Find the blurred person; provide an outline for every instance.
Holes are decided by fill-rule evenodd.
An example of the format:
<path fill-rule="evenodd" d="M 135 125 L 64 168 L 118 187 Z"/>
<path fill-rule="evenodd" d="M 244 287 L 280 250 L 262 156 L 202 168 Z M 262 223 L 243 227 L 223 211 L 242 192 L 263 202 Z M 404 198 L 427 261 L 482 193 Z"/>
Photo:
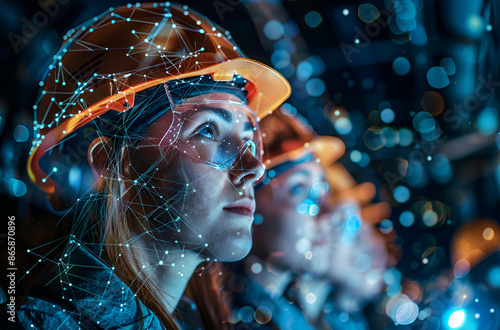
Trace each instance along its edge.
<path fill-rule="evenodd" d="M 250 255 L 244 260 L 237 274 L 236 284 L 232 287 L 233 301 L 231 322 L 236 323 L 236 329 L 257 328 L 305 329 L 312 327 L 305 318 L 297 300 L 298 278 L 305 273 L 312 273 L 322 276 L 327 272 L 329 263 L 328 256 L 321 253 L 320 243 L 317 239 L 319 217 L 325 211 L 328 200 L 329 186 L 326 180 L 326 168 L 335 162 L 344 153 L 345 147 L 341 140 L 333 137 L 317 136 L 305 120 L 299 118 L 297 113 L 290 112 L 288 107 L 283 107 L 260 122 L 264 134 L 265 163 L 267 167 L 266 175 L 256 190 L 257 209 L 254 230 L 254 245 Z"/>
<path fill-rule="evenodd" d="M 329 269 L 324 277 L 315 277 L 310 274 L 302 278 L 300 300 L 306 315 L 317 328 L 326 329 L 369 329 L 369 325 L 362 313 L 365 306 L 369 303 L 382 291 L 384 284 L 383 279 L 387 266 L 388 257 L 385 240 L 379 232 L 369 224 L 362 220 L 359 200 L 351 199 L 343 199 L 337 202 L 332 213 L 322 216 L 329 218 L 320 220 L 321 228 L 318 235 L 330 257 Z M 388 209 L 386 205 L 380 203 L 378 216 L 387 217 Z"/>
<path fill-rule="evenodd" d="M 370 221 L 375 224 L 391 212 L 387 203 L 370 204 L 376 193 L 373 183 L 357 184 L 341 164 L 336 162 L 346 149 L 340 140 L 332 137 L 317 137 L 307 121 L 287 107 L 283 107 L 262 121 L 268 169 L 265 178 L 256 190 L 257 212 L 254 233 L 255 244 L 251 253 L 244 261 L 242 273 L 234 289 L 233 322 L 237 322 L 237 328 L 261 327 L 265 328 L 271 326 L 290 329 L 330 326 L 331 321 L 326 319 L 323 313 L 328 300 L 332 295 L 332 285 L 338 287 L 335 297 L 347 305 L 341 307 L 350 312 L 357 311 L 380 291 L 386 258 L 383 238 L 374 234 L 372 227 L 361 230 L 361 204 L 370 212 Z M 374 258 L 369 277 L 359 271 L 350 278 L 349 289 L 341 289 L 355 268 L 354 261 L 358 256 L 368 254 Z"/>

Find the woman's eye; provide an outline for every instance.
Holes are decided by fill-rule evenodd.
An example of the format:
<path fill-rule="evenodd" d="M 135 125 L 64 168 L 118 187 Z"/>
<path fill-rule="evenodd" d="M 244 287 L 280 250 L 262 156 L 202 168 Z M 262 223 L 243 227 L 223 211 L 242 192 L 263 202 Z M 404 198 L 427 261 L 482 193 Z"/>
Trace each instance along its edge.
<path fill-rule="evenodd" d="M 295 196 L 301 195 L 305 191 L 306 187 L 304 184 L 295 184 L 290 187 L 290 192 Z"/>
<path fill-rule="evenodd" d="M 203 126 L 195 133 L 198 135 L 202 136 L 211 140 L 215 140 L 215 129 L 209 124 L 207 124 Z"/>

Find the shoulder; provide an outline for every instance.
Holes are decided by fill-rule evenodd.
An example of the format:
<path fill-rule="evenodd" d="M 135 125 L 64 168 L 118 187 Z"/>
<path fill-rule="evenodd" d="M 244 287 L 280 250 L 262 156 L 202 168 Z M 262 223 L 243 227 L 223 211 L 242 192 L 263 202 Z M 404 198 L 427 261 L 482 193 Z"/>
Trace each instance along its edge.
<path fill-rule="evenodd" d="M 21 306 L 20 304 L 16 312 L 17 323 L 24 328 L 53 329 L 61 328 L 68 329 L 80 329 L 80 327 L 74 319 L 62 308 L 43 299 L 32 297 L 27 297 Z"/>

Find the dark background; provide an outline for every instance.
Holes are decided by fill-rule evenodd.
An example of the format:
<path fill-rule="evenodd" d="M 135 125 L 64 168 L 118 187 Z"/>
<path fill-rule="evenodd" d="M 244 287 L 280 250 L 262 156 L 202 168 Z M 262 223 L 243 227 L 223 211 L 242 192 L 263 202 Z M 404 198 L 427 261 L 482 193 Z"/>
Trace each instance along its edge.
<path fill-rule="evenodd" d="M 202 13 L 231 32 L 234 39 L 249 57 L 273 66 L 290 80 L 293 90 L 289 103 L 308 119 L 319 134 L 339 136 L 348 147 L 342 161 L 358 182 L 373 181 L 378 187 L 377 200 L 389 201 L 394 208 L 390 219 L 382 224 L 381 231 L 397 233 L 392 243 L 396 252 L 396 267 L 402 277 L 414 280 L 424 287 L 436 280 L 438 274 L 450 272 L 450 246 L 452 235 L 457 228 L 478 218 L 488 218 L 498 222 L 499 207 L 498 126 L 498 103 L 495 96 L 499 84 L 497 57 L 499 21 L 496 1 L 468 1 L 337 1 L 305 0 L 281 1 L 270 10 L 258 10 L 249 3 L 235 0 L 195 1 L 185 0 L 184 4 Z M 112 7 L 126 4 L 120 1 L 72 0 L 50 1 L 0 1 L 0 24 L 2 76 L 0 83 L 0 207 L 3 219 L 12 214 L 21 220 L 48 212 L 44 197 L 28 179 L 25 166 L 33 133 L 33 107 L 39 88 L 38 84 L 52 56 L 59 49 L 65 31 Z M 440 89 L 431 86 L 427 75 L 429 68 L 443 65 L 443 58 L 452 58 L 456 71 L 448 76 L 449 83 Z M 362 4 L 372 4 L 382 15 L 370 24 L 362 21 L 358 10 Z M 275 41 L 265 37 L 265 25 L 274 19 L 282 24 L 284 34 Z M 438 222 L 428 226 L 419 209 L 431 200 L 438 215 Z M 430 133 L 423 133 L 414 119 L 422 110 L 432 114 Z M 408 32 L 398 31 L 396 16 L 412 15 L 416 27 Z M 393 61 L 399 57 L 407 58 L 410 71 L 402 76 L 396 72 Z M 400 214 L 410 210 L 415 216 L 415 223 L 408 227 L 401 225 Z M 307 23 L 306 17 L 313 10 L 323 19 L 315 28 Z M 381 110 L 391 108 L 396 118 L 387 124 L 381 119 Z M 406 129 L 414 135 L 407 143 L 401 143 L 401 129 Z M 410 194 L 409 200 L 401 199 L 399 186 L 407 187 Z M 279 50 L 295 48 L 287 60 Z M 318 96 L 313 93 L 322 88 L 316 77 L 324 83 L 325 91 Z M 413 4 L 415 11 L 402 9 L 409 2 Z M 37 23 L 34 30 L 27 27 L 30 23 Z"/>

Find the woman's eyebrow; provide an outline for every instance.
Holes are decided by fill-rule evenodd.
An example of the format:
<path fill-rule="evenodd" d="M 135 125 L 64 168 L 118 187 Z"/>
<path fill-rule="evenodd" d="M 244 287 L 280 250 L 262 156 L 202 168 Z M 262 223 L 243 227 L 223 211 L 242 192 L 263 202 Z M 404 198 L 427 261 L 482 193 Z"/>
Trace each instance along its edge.
<path fill-rule="evenodd" d="M 312 176 L 310 172 L 310 171 L 303 169 L 304 170 L 299 170 L 295 172 L 292 176 L 294 177 L 303 176 L 308 178 Z"/>
<path fill-rule="evenodd" d="M 201 109 L 200 110 L 208 111 L 212 112 L 228 123 L 231 123 L 233 118 L 233 117 L 230 111 L 227 110 L 222 108 L 212 107 L 203 106 L 199 108 Z"/>

